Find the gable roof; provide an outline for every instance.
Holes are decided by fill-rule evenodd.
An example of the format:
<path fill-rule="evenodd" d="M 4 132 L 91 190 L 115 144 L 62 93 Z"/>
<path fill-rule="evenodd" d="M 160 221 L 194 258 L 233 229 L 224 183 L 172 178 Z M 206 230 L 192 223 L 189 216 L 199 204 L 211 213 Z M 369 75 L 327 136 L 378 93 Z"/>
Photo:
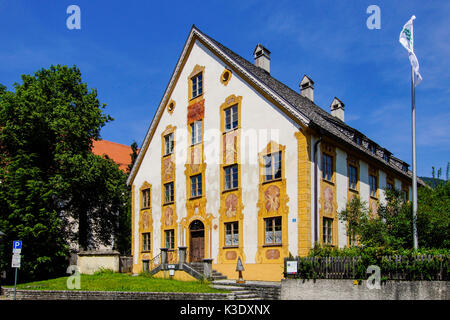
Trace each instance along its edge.
<path fill-rule="evenodd" d="M 399 159 L 392 157 L 390 152 L 377 144 L 355 129 L 349 126 L 344 122 L 328 113 L 313 102 L 276 79 L 268 72 L 250 62 L 202 32 L 194 25 L 191 30 L 162 99 L 149 128 L 141 148 L 145 152 L 140 152 L 127 180 L 128 185 L 133 181 L 160 117 L 179 74 L 189 51 L 195 41 L 198 40 L 228 65 L 233 67 L 252 85 L 261 90 L 280 106 L 285 113 L 296 120 L 304 126 L 310 127 L 346 146 L 356 152 L 361 153 L 383 167 L 387 167 L 394 170 L 401 176 L 411 179 L 411 172 L 402 170 L 409 165 Z M 354 141 L 357 135 L 364 143 L 359 144 Z M 369 150 L 368 145 L 375 146 L 376 153 Z M 384 152 L 389 155 L 389 162 L 383 159 Z"/>
<path fill-rule="evenodd" d="M 117 164 L 119 165 L 119 169 L 126 172 L 128 167 L 131 163 L 131 158 L 132 150 L 130 146 L 125 145 L 105 140 L 93 140 L 92 153 L 100 156 L 107 155 L 111 159 Z"/>

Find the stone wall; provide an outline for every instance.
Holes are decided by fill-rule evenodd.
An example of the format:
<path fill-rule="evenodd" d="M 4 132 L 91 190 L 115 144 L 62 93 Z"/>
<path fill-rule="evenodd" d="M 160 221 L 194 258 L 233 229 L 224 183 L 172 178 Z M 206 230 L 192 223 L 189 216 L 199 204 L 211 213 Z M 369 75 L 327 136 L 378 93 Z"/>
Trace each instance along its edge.
<path fill-rule="evenodd" d="M 107 250 L 102 251 L 98 250 L 99 251 L 86 251 L 78 253 L 77 264 L 79 268 L 81 273 L 86 274 L 92 274 L 102 269 L 108 269 L 116 272 L 120 272 L 120 256 L 119 252 L 115 251 Z"/>
<path fill-rule="evenodd" d="M 388 281 L 382 284 L 380 289 L 371 289 L 367 288 L 366 281 L 360 281 L 360 283 L 355 285 L 353 280 L 344 280 L 322 279 L 313 280 L 291 279 L 283 279 L 281 285 L 281 299 L 284 300 L 450 300 L 449 290 L 450 282 L 446 281 Z"/>
<path fill-rule="evenodd" d="M 16 295 L 16 300 L 234 300 L 236 294 L 232 293 L 182 293 L 160 292 L 128 292 L 106 291 L 64 291 L 60 290 L 56 291 L 30 290 L 17 290 Z M 6 299 L 13 299 L 14 293 L 14 288 L 3 288 L 3 293 Z"/>

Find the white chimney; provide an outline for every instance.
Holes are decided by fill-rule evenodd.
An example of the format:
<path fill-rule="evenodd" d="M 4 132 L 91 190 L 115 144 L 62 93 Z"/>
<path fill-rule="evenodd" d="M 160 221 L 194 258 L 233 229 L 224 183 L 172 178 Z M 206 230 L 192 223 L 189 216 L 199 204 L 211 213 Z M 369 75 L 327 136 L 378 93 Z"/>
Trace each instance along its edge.
<path fill-rule="evenodd" d="M 314 101 L 314 81 L 309 78 L 308 76 L 304 75 L 300 83 L 300 94 L 305 97 L 312 101 Z"/>
<path fill-rule="evenodd" d="M 331 111 L 331 115 L 332 115 L 337 118 L 344 122 L 344 115 L 345 107 L 344 103 L 337 98 L 335 97 L 332 102 L 330 106 Z"/>
<path fill-rule="evenodd" d="M 254 64 L 259 67 L 270 73 L 270 51 L 260 44 L 258 44 L 255 49 L 254 52 Z"/>

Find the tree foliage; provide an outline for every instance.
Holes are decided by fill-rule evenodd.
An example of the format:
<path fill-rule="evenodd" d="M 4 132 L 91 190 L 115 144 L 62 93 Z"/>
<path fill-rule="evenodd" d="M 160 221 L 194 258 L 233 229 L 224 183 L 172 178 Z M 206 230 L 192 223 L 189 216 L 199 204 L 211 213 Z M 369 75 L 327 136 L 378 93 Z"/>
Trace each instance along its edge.
<path fill-rule="evenodd" d="M 89 235 L 96 233 L 101 241 L 107 243 L 111 241 L 111 234 L 119 234 L 118 218 L 122 215 L 129 196 L 125 184 L 126 177 L 112 161 L 92 154 L 92 141 L 100 139 L 100 129 L 113 118 L 103 113 L 105 106 L 98 99 L 96 89 L 88 89 L 87 84 L 82 82 L 81 73 L 78 68 L 59 65 L 37 71 L 32 75 L 22 75 L 22 84 L 14 83 L 14 91 L 8 91 L 4 86 L 0 87 L 0 228 L 6 235 L 4 242 L 5 249 L 0 254 L 0 269 L 9 270 L 11 250 L 7 249 L 12 240 L 23 240 L 22 279 L 39 279 L 64 273 L 67 265 L 64 261 L 68 254 L 68 240 L 77 240 L 82 248 L 89 247 Z M 73 228 L 72 222 L 77 222 L 81 228 Z"/>
<path fill-rule="evenodd" d="M 347 203 L 346 209 L 339 212 L 339 219 L 347 223 L 347 234 L 355 234 L 360 244 L 364 246 L 377 247 L 388 247 L 396 249 L 411 249 L 413 244 L 412 206 L 410 202 L 403 202 L 400 192 L 396 190 L 386 190 L 386 203 L 379 203 L 377 215 L 370 215 L 367 207 L 367 203 L 356 197 Z M 438 186 L 434 189 L 424 187 L 418 189 L 418 202 L 417 225 L 419 246 L 423 248 L 450 248 L 450 180 L 446 183 Z"/>

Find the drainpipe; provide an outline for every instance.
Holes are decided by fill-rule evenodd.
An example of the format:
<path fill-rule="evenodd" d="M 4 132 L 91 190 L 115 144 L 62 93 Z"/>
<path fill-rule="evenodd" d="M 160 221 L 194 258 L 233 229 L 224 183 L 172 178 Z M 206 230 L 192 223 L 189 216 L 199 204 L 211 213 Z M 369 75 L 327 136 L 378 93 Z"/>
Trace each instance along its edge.
<path fill-rule="evenodd" d="M 320 137 L 318 141 L 315 142 L 314 147 L 314 244 L 317 245 L 319 244 L 318 239 L 318 185 L 317 181 L 318 175 L 318 168 L 317 152 L 318 144 L 321 143 L 322 137 Z"/>

